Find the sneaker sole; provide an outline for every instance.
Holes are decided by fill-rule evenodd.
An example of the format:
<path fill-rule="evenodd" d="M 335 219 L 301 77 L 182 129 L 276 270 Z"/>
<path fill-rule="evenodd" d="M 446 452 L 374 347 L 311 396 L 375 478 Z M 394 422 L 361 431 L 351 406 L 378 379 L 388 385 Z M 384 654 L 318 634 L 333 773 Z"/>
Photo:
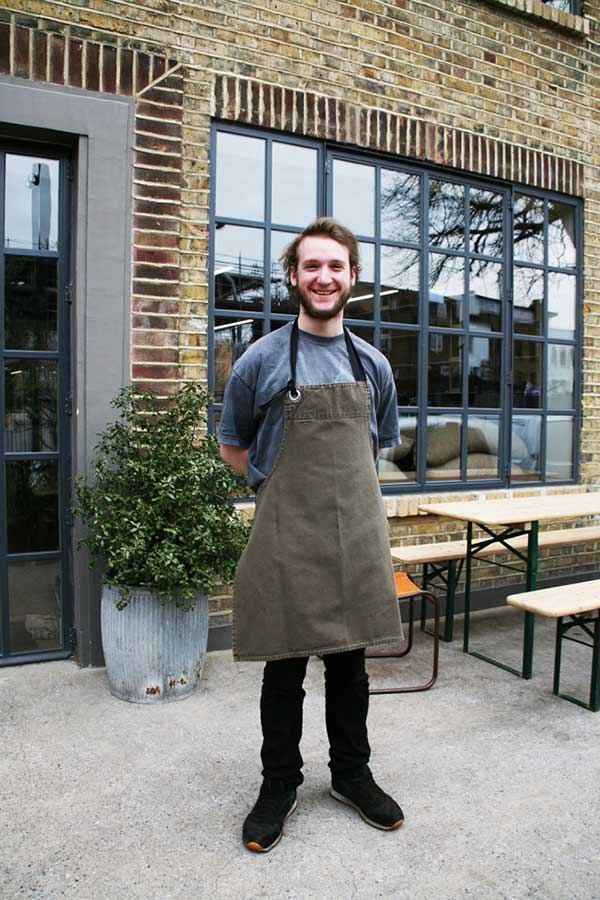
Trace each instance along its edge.
<path fill-rule="evenodd" d="M 266 853 L 273 849 L 280 841 L 283 835 L 283 825 L 281 831 L 273 843 L 267 847 L 263 847 L 257 842 L 251 841 L 244 844 L 246 848 L 253 852 L 262 853 Z M 284 819 L 284 824 L 297 808 L 298 803 L 297 798 Z"/>
<path fill-rule="evenodd" d="M 354 803 L 349 799 L 336 791 L 332 786 L 329 792 L 332 797 L 356 810 L 364 821 L 368 824 L 380 830 L 390 831 L 400 828 L 404 823 L 405 819 L 400 819 L 392 825 L 386 826 L 379 824 L 367 817 L 363 811 Z"/>

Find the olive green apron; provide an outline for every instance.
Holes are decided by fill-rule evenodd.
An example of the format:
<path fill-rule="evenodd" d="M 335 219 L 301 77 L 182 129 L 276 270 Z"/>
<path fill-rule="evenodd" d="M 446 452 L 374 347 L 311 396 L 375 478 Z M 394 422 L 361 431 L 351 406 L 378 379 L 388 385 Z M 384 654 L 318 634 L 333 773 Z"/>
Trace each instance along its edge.
<path fill-rule="evenodd" d="M 373 459 L 370 426 L 370 393 L 362 363 L 346 329 L 344 334 L 356 382 L 295 387 L 298 332 L 297 320 L 291 332 L 291 377 L 284 394 L 284 429 L 280 452 L 271 473 L 258 489 L 251 537 L 239 562 L 234 588 L 233 654 L 237 660 L 270 660 L 341 651 L 398 641 L 402 634 L 389 545 L 387 521 Z"/>

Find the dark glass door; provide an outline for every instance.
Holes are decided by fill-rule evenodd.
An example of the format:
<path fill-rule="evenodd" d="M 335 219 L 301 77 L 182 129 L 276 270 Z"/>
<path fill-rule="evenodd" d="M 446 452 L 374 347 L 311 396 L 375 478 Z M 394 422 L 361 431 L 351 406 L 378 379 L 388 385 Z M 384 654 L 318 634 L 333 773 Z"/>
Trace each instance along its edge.
<path fill-rule="evenodd" d="M 0 147 L 0 188 L 1 306 L 0 329 L 3 363 L 0 409 L 2 464 L 0 470 L 0 501 L 2 510 L 0 591 L 0 665 L 64 656 L 71 652 L 71 598 L 68 559 L 68 482 L 70 466 L 69 439 L 69 369 L 68 194 L 67 159 L 59 153 L 23 145 Z"/>

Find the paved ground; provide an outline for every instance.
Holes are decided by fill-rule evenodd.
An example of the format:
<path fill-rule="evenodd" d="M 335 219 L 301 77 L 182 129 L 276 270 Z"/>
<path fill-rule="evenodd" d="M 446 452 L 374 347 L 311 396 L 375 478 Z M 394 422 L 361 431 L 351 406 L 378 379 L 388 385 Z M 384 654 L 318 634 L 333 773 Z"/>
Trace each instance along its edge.
<path fill-rule="evenodd" d="M 321 662 L 313 660 L 308 669 L 304 748 L 306 780 L 282 843 L 268 856 L 250 854 L 240 843 L 241 824 L 259 786 L 257 698 L 261 679 L 260 664 L 234 665 L 229 651 L 209 654 L 201 690 L 185 701 L 159 707 L 135 706 L 115 699 L 109 694 L 104 669 L 79 670 L 74 663 L 62 662 L 0 670 L 0 897 L 4 900 L 327 900 L 390 898 L 420 900 L 600 900 L 598 786 L 600 782 L 600 717 L 550 695 L 553 625 L 543 623 L 537 633 L 536 672 L 528 683 L 461 653 L 458 644 L 442 648 L 440 681 L 428 694 L 373 697 L 370 716 L 373 769 L 378 780 L 401 801 L 408 821 L 398 832 L 382 833 L 366 826 L 355 813 L 329 797 Z M 505 611 L 478 617 L 479 647 L 517 659 L 520 642 L 518 613 Z M 565 685 L 586 694 L 591 651 L 572 643 L 568 648 Z M 410 679 L 425 671 L 430 641 L 420 635 L 412 660 L 401 663 L 402 677 Z M 372 683 L 389 684 L 396 662 L 379 660 L 370 663 Z"/>

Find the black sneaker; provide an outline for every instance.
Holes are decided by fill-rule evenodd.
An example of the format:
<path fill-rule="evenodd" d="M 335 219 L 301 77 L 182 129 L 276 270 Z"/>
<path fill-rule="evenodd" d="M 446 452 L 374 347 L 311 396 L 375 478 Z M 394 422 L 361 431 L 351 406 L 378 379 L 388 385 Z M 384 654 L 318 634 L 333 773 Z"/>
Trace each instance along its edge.
<path fill-rule="evenodd" d="M 243 827 L 243 843 L 250 850 L 256 852 L 269 852 L 281 839 L 285 820 L 293 813 L 297 806 L 296 789 L 279 780 L 265 778 L 261 787 L 257 801 L 245 821 Z"/>
<path fill-rule="evenodd" d="M 404 815 L 399 805 L 376 784 L 371 773 L 367 772 L 347 779 L 337 778 L 333 779 L 330 794 L 336 799 L 354 808 L 368 824 L 383 830 L 391 830 L 401 827 L 404 823 Z"/>

